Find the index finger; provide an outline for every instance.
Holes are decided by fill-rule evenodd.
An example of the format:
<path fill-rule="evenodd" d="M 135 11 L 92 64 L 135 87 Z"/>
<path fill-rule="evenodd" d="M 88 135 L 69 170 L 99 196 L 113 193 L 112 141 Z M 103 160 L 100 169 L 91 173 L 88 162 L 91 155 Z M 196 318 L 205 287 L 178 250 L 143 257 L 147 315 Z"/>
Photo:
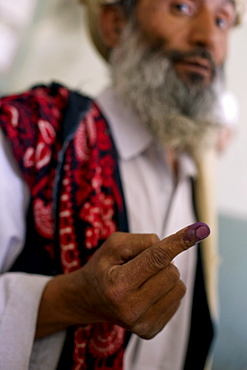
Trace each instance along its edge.
<path fill-rule="evenodd" d="M 204 239 L 210 235 L 210 227 L 204 223 L 198 222 L 180 230 L 176 233 L 169 236 L 157 242 L 126 264 L 125 267 L 129 269 L 128 275 L 131 276 L 132 284 L 134 281 L 134 286 L 137 287 L 141 285 L 152 276 L 169 265 L 174 258 L 179 254 L 185 251 Z"/>

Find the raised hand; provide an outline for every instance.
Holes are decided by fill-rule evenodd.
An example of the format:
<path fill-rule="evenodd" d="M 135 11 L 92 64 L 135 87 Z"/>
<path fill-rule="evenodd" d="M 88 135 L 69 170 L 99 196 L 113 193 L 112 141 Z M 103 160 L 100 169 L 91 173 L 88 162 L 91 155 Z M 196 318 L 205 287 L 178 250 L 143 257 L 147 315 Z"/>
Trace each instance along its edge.
<path fill-rule="evenodd" d="M 201 223 L 195 223 L 160 241 L 155 234 L 142 234 L 114 233 L 98 250 L 84 267 L 68 275 L 62 275 L 52 280 L 43 295 L 49 299 L 53 293 L 53 304 L 59 304 L 60 310 L 55 319 L 57 324 L 51 321 L 49 325 L 42 325 L 44 317 L 41 303 L 40 316 L 40 325 L 38 329 L 38 336 L 47 334 L 47 328 L 51 332 L 75 324 L 84 324 L 107 321 L 120 325 L 143 338 L 149 339 L 156 335 L 166 324 L 177 310 L 186 290 L 184 283 L 180 279 L 180 273 L 171 261 L 178 255 L 209 235 L 210 231 L 208 225 Z M 54 297 L 58 299 L 54 302 Z"/>

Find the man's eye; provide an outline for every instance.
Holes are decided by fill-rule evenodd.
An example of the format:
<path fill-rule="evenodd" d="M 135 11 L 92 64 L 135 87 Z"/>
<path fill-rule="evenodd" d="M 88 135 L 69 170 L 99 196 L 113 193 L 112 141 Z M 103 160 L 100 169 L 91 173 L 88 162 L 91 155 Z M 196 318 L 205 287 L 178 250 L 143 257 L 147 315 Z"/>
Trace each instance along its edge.
<path fill-rule="evenodd" d="M 174 4 L 173 5 L 173 10 L 176 14 L 187 15 L 191 16 L 193 13 L 193 7 L 186 3 L 176 3 Z"/>
<path fill-rule="evenodd" d="M 216 24 L 219 28 L 223 30 L 227 30 L 232 27 L 233 22 L 232 22 L 225 18 L 218 17 L 216 20 Z"/>

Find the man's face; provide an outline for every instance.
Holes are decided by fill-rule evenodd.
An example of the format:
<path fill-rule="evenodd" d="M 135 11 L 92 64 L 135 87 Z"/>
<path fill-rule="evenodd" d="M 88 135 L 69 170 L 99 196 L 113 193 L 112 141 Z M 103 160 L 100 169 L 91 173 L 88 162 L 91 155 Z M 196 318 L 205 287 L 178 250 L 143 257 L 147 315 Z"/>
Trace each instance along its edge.
<path fill-rule="evenodd" d="M 213 62 L 216 67 L 222 67 L 226 57 L 229 31 L 233 26 L 235 18 L 235 10 L 234 1 L 228 0 L 186 0 L 182 1 L 176 0 L 140 0 L 137 4 L 135 16 L 138 29 L 143 36 L 144 41 L 155 48 L 168 52 L 176 52 L 173 61 L 173 66 L 178 76 L 188 82 L 193 81 L 197 81 L 204 85 L 208 86 L 214 77 Z M 202 54 L 198 54 L 198 50 L 202 50 Z"/>
<path fill-rule="evenodd" d="M 220 101 L 223 88 L 223 66 L 226 55 L 228 33 L 234 21 L 235 15 L 234 6 L 227 0 L 186 0 L 182 2 L 177 0 L 139 0 L 135 15 L 129 21 L 125 28 L 119 45 L 113 50 L 111 59 L 112 81 L 121 98 L 137 112 L 142 121 L 165 147 L 169 146 L 178 151 L 186 151 L 194 154 L 215 142 L 219 124 L 222 120 L 220 105 Z"/>

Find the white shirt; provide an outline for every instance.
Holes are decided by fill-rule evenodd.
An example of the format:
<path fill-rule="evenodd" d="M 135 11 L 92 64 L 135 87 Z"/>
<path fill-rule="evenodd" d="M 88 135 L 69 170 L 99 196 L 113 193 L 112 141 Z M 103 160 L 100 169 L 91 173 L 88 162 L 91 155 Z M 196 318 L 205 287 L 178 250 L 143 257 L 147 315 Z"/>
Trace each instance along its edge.
<path fill-rule="evenodd" d="M 0 130 L 0 268 L 1 275 L 0 280 L 0 368 L 24 370 L 29 369 L 51 370 L 55 369 L 62 347 L 66 332 L 61 332 L 35 342 L 33 347 L 33 339 L 39 301 L 49 277 L 16 273 L 5 273 L 21 250 L 24 244 L 25 230 L 25 215 L 30 196 L 29 191 L 16 165 L 9 147 Z M 119 164 L 127 210 L 130 232 L 150 232 L 155 233 L 162 238 L 195 221 L 192 209 L 191 191 L 189 177 L 195 176 L 195 167 L 191 160 L 183 155 L 179 160 L 179 179 L 176 186 L 170 169 L 166 160 L 165 151 L 160 148 L 147 130 L 145 130 L 135 113 L 123 105 L 114 93 L 112 89 L 108 88 L 98 97 L 97 102 L 108 121 L 119 156 Z M 125 370 L 156 370 L 160 369 L 169 370 L 181 370 L 187 345 L 195 266 L 196 252 L 193 248 L 175 258 L 176 264 L 187 287 L 187 292 L 178 311 L 162 332 L 150 341 L 145 341 L 133 335 L 127 349 L 125 357 Z"/>

